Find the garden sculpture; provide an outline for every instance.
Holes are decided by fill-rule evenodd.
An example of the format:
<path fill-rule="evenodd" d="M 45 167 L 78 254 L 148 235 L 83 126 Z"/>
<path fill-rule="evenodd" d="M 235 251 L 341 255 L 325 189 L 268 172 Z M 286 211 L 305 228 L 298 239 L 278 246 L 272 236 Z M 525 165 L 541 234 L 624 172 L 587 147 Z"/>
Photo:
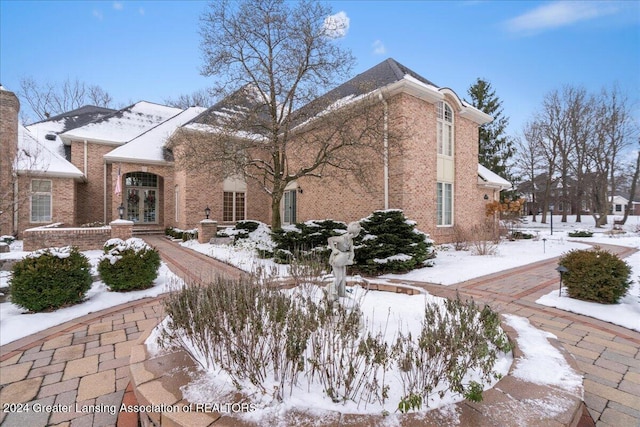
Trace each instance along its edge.
<path fill-rule="evenodd" d="M 361 230 L 359 222 L 351 222 L 347 228 L 347 232 L 339 236 L 333 236 L 328 238 L 328 245 L 331 250 L 329 261 L 332 268 L 334 279 L 333 283 L 329 284 L 327 291 L 329 299 L 336 301 L 340 297 L 346 297 L 346 266 L 354 264 L 354 255 L 353 238 L 357 236 Z"/>

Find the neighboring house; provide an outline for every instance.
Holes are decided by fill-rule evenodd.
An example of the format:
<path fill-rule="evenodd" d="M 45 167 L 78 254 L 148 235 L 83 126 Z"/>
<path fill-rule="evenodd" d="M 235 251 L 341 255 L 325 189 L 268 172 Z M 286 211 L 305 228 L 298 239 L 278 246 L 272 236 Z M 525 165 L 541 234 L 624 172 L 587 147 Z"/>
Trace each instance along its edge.
<path fill-rule="evenodd" d="M 617 195 L 610 198 L 611 206 L 610 213 L 616 216 L 624 216 L 627 209 L 629 200 L 621 196 Z M 640 202 L 633 201 L 629 215 L 640 215 Z"/>
<path fill-rule="evenodd" d="M 8 234 L 20 234 L 24 229 L 48 223 L 63 223 L 71 227 L 97 221 L 106 223 L 118 218 L 118 206 L 124 206 L 124 218 L 134 221 L 134 231 L 158 231 L 170 226 L 193 228 L 203 219 L 205 206 L 211 208 L 211 219 L 229 225 L 245 218 L 271 222 L 270 198 L 257 182 L 234 175 L 226 177 L 206 168 L 182 170 L 173 157 L 181 155 L 179 135 L 191 132 L 205 137 L 211 130 L 211 119 L 247 108 L 242 98 L 228 97 L 209 109 L 194 107 L 184 110 L 143 101 L 117 111 L 87 107 L 29 126 L 18 135 L 18 104 L 13 93 L 2 90 L 2 153 L 10 153 L 14 138 L 23 146 L 34 146 L 47 155 L 38 167 L 18 167 L 19 193 L 28 195 L 29 202 L 19 206 L 17 218 Z M 379 209 L 403 209 L 407 217 L 416 221 L 419 228 L 441 242 L 451 239 L 454 226 L 470 227 L 486 220 L 484 205 L 491 200 L 499 200 L 499 192 L 510 187 L 510 183 L 478 164 L 478 127 L 491 121 L 490 117 L 459 98 L 451 89 L 439 87 L 391 58 L 359 75 L 299 110 L 298 133 L 317 132 L 307 122 L 324 114 L 323 108 L 354 107 L 353 101 L 372 94 L 389 127 L 381 138 L 400 133 L 402 138 L 388 140 L 387 155 L 371 163 L 372 183 L 365 190 L 347 176 L 340 179 L 301 178 L 287 187 L 281 208 L 284 223 L 329 218 L 345 221 L 357 220 Z M 6 174 L 6 163 L 0 163 L 0 173 Z M 5 112 L 14 116 L 8 121 Z"/>

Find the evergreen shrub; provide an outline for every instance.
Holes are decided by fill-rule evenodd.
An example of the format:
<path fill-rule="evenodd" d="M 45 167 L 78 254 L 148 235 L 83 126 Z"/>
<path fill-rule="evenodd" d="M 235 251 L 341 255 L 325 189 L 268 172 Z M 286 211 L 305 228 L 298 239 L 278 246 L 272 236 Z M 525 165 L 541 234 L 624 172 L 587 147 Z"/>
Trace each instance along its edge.
<path fill-rule="evenodd" d="M 141 238 L 131 238 L 125 241 L 118 239 L 109 239 L 104 246 L 104 254 L 98 265 L 98 270 L 104 283 L 113 291 L 128 291 L 146 289 L 153 286 L 153 282 L 157 277 L 160 264 L 160 257 L 158 251 L 145 243 Z"/>
<path fill-rule="evenodd" d="M 568 232 L 568 236 L 571 237 L 591 237 L 593 236 L 593 232 L 589 230 L 574 230 L 576 231 Z"/>
<path fill-rule="evenodd" d="M 428 260 L 435 258 L 434 242 L 430 239 L 428 235 L 416 229 L 416 223 L 407 219 L 401 210 L 374 211 L 370 216 L 359 221 L 363 231 L 354 239 L 355 251 L 355 269 L 364 273 L 375 275 L 390 273 L 403 273 L 413 269 L 432 265 Z"/>
<path fill-rule="evenodd" d="M 11 301 L 15 304 L 34 312 L 49 310 L 54 310 L 65 305 L 74 304 L 82 302 L 91 286 L 92 280 L 90 271 L 91 267 L 87 258 L 74 247 L 63 247 L 61 248 L 50 248 L 36 251 L 14 265 L 10 285 Z"/>
<path fill-rule="evenodd" d="M 333 236 L 340 235 L 346 232 L 347 225 L 343 222 L 339 222 L 329 219 L 327 220 L 313 220 L 284 227 L 280 230 L 273 232 L 272 237 L 276 246 L 274 253 L 275 262 L 280 263 L 290 263 L 293 257 L 303 257 L 316 256 L 328 262 L 330 251 L 327 245 L 328 238 Z"/>
<path fill-rule="evenodd" d="M 631 285 L 631 267 L 617 256 L 607 251 L 596 249 L 594 250 L 572 250 L 559 259 L 559 264 L 569 269 L 563 276 L 563 281 L 571 298 L 608 304 L 615 304 L 626 294 Z"/>

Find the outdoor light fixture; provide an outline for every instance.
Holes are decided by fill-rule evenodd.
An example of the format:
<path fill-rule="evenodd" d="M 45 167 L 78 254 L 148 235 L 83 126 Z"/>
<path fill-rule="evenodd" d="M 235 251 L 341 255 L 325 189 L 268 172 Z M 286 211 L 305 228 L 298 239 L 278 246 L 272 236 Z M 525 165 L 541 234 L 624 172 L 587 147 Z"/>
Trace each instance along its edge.
<path fill-rule="evenodd" d="M 303 193 L 303 189 L 299 186 L 297 188 L 298 193 L 302 194 Z"/>
<path fill-rule="evenodd" d="M 562 282 L 563 278 L 563 274 L 569 271 L 565 266 L 561 265 L 559 265 L 556 269 L 560 274 L 560 281 L 559 296 L 561 296 Z"/>
<path fill-rule="evenodd" d="M 211 212 L 211 209 L 207 206 L 204 210 L 206 218 L 206 219 L 210 219 L 209 218 Z"/>
<path fill-rule="evenodd" d="M 542 238 L 543 244 L 543 253 L 546 253 L 546 240 L 547 240 L 546 238 Z"/>
<path fill-rule="evenodd" d="M 119 207 L 118 206 L 118 211 L 120 220 L 124 219 L 123 218 L 125 209 L 122 203 L 121 203 Z"/>
<path fill-rule="evenodd" d="M 549 206 L 550 220 L 550 234 L 553 235 L 553 205 L 551 205 Z"/>
<path fill-rule="evenodd" d="M 489 198 L 488 194 L 485 194 L 484 196 L 484 200 L 488 200 Z"/>

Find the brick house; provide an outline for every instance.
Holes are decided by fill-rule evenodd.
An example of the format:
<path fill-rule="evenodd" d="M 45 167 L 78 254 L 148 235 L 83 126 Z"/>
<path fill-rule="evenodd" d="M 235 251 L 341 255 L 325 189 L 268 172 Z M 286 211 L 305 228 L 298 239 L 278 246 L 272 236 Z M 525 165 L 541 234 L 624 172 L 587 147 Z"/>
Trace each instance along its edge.
<path fill-rule="evenodd" d="M 51 167 L 32 168 L 18 173 L 19 192 L 30 200 L 19 205 L 15 216 L 2 230 L 2 234 L 19 234 L 25 229 L 48 223 L 63 223 L 69 227 L 97 221 L 105 223 L 118 218 L 118 207 L 123 206 L 125 219 L 134 220 L 134 230 L 145 231 L 160 230 L 166 227 L 193 228 L 204 218 L 204 207 L 211 208 L 211 219 L 227 225 L 247 218 L 269 223 L 271 219 L 270 198 L 255 181 L 218 175 L 208 168 L 180 169 L 173 156 L 180 156 L 180 144 L 170 151 L 167 144 L 183 132 L 207 133 L 208 118 L 227 113 L 238 99 L 225 99 L 208 109 L 193 107 L 184 110 L 142 101 L 117 111 L 87 107 L 21 129 L 17 120 L 19 105 L 12 92 L 2 90 L 2 159 L 16 157 L 7 153 L 29 140 L 32 145 L 53 154 L 53 158 L 65 168 L 66 176 L 53 176 Z M 383 134 L 385 155 L 371 161 L 371 183 L 364 189 L 346 176 L 336 179 L 301 178 L 287 187 L 281 208 L 284 223 L 326 218 L 347 221 L 359 219 L 378 209 L 401 209 L 437 241 L 449 241 L 456 223 L 467 227 L 485 220 L 484 205 L 489 200 L 498 199 L 500 191 L 510 187 L 509 183 L 478 164 L 478 127 L 492 119 L 462 100 L 451 89 L 439 87 L 392 59 L 388 59 L 341 85 L 300 110 L 310 118 L 322 116 L 322 107 L 365 96 L 375 100 L 374 105 L 386 125 Z M 5 160 L 0 166 L 3 186 L 8 168 Z M 309 131 L 300 123 L 300 138 Z M 52 184 L 32 181 L 44 177 Z M 403 134 L 400 139 L 387 138 L 393 134 Z M 298 153 L 290 153 L 295 164 Z"/>

